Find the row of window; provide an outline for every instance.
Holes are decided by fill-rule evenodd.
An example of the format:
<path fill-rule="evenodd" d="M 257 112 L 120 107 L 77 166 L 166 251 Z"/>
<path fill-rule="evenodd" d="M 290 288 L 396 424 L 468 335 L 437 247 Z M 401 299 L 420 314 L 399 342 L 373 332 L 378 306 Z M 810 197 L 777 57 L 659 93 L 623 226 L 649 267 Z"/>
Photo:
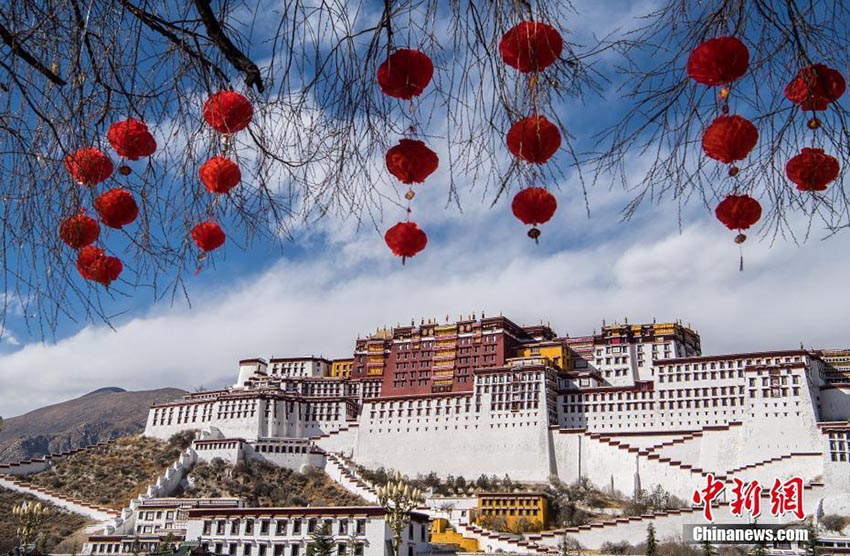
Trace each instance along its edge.
<path fill-rule="evenodd" d="M 254 535 L 265 536 L 271 535 L 273 530 L 275 536 L 302 535 L 306 530 L 306 534 L 311 534 L 317 529 L 319 521 L 317 518 L 293 518 L 289 519 L 241 519 L 219 520 L 205 520 L 203 524 L 203 535 L 219 535 L 250 536 Z M 365 535 L 366 519 L 353 519 L 353 526 L 350 519 L 346 518 L 322 520 L 331 527 L 332 532 L 344 535 L 349 534 L 349 530 L 356 535 Z"/>
<path fill-rule="evenodd" d="M 691 363 L 679 364 L 675 365 L 675 371 L 703 370 L 720 369 L 731 369 L 735 368 L 739 369 L 748 366 L 774 365 L 787 364 L 792 362 L 801 363 L 801 358 L 799 355 L 794 357 L 788 356 L 783 357 L 765 358 L 726 360 L 714 362 Z M 660 367 L 661 371 L 673 372 L 674 365 Z"/>
<path fill-rule="evenodd" d="M 216 543 L 209 542 L 201 544 L 204 549 L 220 555 L 224 554 L 232 556 L 300 556 L 309 552 L 300 544 L 260 544 L 256 546 L 248 543 Z M 364 556 L 364 543 L 338 543 L 334 554 L 338 556 Z"/>

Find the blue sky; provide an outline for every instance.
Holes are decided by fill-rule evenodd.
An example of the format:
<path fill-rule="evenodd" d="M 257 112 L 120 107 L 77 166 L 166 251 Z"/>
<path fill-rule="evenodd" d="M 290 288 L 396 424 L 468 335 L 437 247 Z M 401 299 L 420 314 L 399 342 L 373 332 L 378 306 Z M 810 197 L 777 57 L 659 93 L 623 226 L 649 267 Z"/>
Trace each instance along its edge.
<path fill-rule="evenodd" d="M 340 358 L 351 354 L 356 336 L 414 319 L 501 312 L 522 324 L 549 322 L 560 334 L 583 335 L 598 329 L 602 321 L 682 320 L 702 332 L 704 353 L 715 353 L 798 347 L 835 347 L 849 344 L 846 334 L 850 302 L 841 283 L 849 270 L 850 235 L 843 233 L 823 242 L 816 226 L 807 243 L 772 242 L 753 232 L 744 247 L 745 273 L 738 272 L 738 248 L 707 207 L 692 202 L 682 210 L 671 200 L 645 205 L 630 222 L 620 223 L 619 213 L 632 194 L 600 184 L 589 192 L 591 214 L 588 218 L 577 177 L 572 173 L 554 187 L 560 207 L 552 221 L 544 225 L 539 246 L 526 237 L 526 228 L 510 214 L 510 195 L 491 208 L 480 187 L 460 176 L 462 211 L 447 205 L 449 175 L 445 164 L 418 191 L 412 216 L 429 233 L 428 247 L 404 266 L 387 251 L 382 231 L 403 217 L 401 209 L 386 205 L 380 231 L 339 215 L 293 226 L 293 239 L 280 246 L 262 241 L 243 251 L 233 243 L 197 276 L 186 279 L 192 307 L 181 297 L 154 300 L 149 292 L 118 289 L 108 305 L 114 329 L 100 323 L 61 322 L 54 340 L 44 342 L 28 333 L 19 312 L 10 316 L 0 347 L 0 414 L 7 417 L 107 386 L 141 389 L 171 386 L 187 388 L 219 386 L 234 381 L 237 361 L 247 357 L 318 355 Z M 604 118 L 616 118 L 622 110 L 613 87 L 605 97 L 559 107 L 559 114 L 578 143 L 586 145 Z M 578 2 L 576 20 L 565 25 L 579 34 L 603 34 L 653 5 L 618 2 L 593 3 Z M 639 175 L 649 162 L 637 155 L 628 161 L 629 174 Z M 804 233 L 808 222 L 803 217 L 792 219 L 793 228 Z M 401 194 L 388 181 L 380 186 L 389 197 Z M 446 160 L 444 144 L 437 137 L 431 146 Z"/>

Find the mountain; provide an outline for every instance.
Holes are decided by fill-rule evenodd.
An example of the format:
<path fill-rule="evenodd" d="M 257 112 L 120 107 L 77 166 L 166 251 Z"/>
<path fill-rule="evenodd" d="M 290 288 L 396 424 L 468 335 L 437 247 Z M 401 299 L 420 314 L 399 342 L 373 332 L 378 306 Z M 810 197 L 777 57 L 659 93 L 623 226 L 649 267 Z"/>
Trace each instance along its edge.
<path fill-rule="evenodd" d="M 133 392 L 129 392 L 117 387 L 109 387 L 96 390 L 76 399 L 41 408 L 20 416 L 5 419 L 0 434 L 0 463 L 17 461 L 37 457 L 140 432 L 144 429 L 150 405 L 179 397 L 185 394 L 183 390 L 171 388 Z"/>

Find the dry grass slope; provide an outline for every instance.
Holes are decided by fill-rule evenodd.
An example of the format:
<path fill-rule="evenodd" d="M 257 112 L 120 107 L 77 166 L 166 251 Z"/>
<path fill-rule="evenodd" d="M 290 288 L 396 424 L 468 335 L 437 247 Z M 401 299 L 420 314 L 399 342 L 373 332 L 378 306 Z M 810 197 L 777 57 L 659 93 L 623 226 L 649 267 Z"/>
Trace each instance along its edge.
<path fill-rule="evenodd" d="M 316 470 L 303 474 L 299 472 L 256 461 L 231 466 L 220 460 L 213 460 L 210 464 L 201 463 L 196 465 L 189 475 L 192 487 L 186 489 L 180 496 L 189 497 L 203 496 L 218 497 L 236 496 L 244 498 L 249 506 L 270 507 L 293 506 L 330 506 L 369 505 L 365 500 L 345 490 L 330 479 L 324 472 Z"/>
<path fill-rule="evenodd" d="M 63 540 L 73 535 L 77 531 L 90 523 L 85 518 L 76 514 L 70 513 L 51 505 L 51 511 L 42 528 L 46 550 L 50 552 Z M 14 549 L 17 523 L 12 514 L 12 508 L 25 501 L 30 502 L 39 502 L 37 498 L 4 489 L 0 489 L 0 553 L 5 553 Z"/>
<path fill-rule="evenodd" d="M 158 478 L 178 457 L 180 453 L 188 444 L 186 435 L 176 436 L 167 442 L 136 435 L 119 439 L 107 446 L 75 454 L 56 463 L 50 470 L 27 477 L 32 483 L 57 492 L 92 503 L 120 510 Z"/>

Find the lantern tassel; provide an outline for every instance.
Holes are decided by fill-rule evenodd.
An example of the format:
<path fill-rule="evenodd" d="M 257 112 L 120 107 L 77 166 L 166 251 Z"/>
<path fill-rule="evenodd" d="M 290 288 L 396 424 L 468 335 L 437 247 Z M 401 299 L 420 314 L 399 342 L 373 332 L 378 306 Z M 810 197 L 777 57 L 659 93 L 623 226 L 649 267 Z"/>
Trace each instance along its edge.
<path fill-rule="evenodd" d="M 407 256 L 402 256 L 402 264 L 404 267 L 406 260 Z"/>
<path fill-rule="evenodd" d="M 739 272 L 743 272 L 743 250 L 742 245 L 739 245 L 739 258 L 740 256 L 739 263 Z"/>

